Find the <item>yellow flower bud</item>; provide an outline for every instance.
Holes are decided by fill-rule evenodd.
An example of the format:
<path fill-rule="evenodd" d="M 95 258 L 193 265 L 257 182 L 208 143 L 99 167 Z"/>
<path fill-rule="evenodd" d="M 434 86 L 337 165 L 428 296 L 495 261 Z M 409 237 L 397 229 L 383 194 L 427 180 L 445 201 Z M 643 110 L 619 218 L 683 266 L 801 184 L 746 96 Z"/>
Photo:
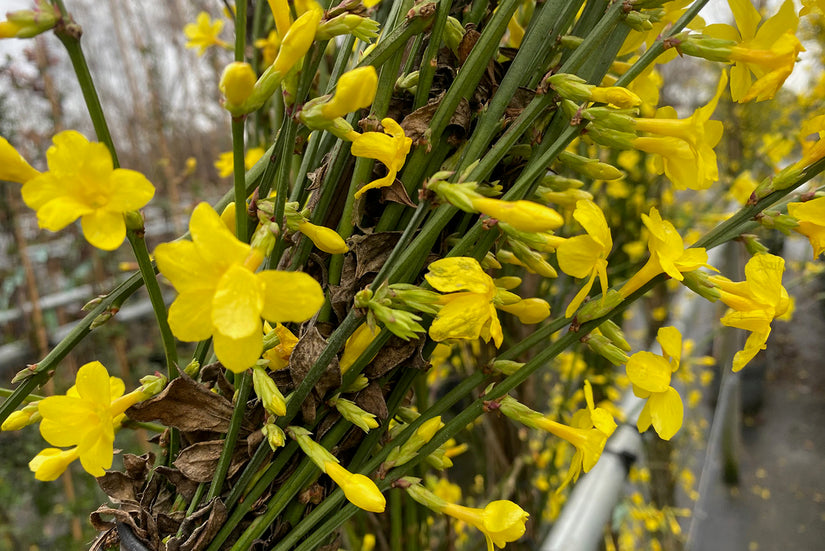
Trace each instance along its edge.
<path fill-rule="evenodd" d="M 24 183 L 32 179 L 40 174 L 40 172 L 31 167 L 27 161 L 13 148 L 5 138 L 0 137 L 0 180 L 2 180 L 19 183 Z"/>
<path fill-rule="evenodd" d="M 298 229 L 305 235 L 322 251 L 332 254 L 342 254 L 348 251 L 349 249 L 345 242 L 338 233 L 330 228 L 313 224 L 307 221 L 303 221 L 298 224 Z"/>
<path fill-rule="evenodd" d="M 70 463 L 79 457 L 78 447 L 74 447 L 68 450 L 61 450 L 57 448 L 47 448 L 43 450 L 29 462 L 29 469 L 35 473 L 35 479 L 43 481 L 52 481 L 57 479 L 66 469 Z"/>
<path fill-rule="evenodd" d="M 379 513 L 384 512 L 386 505 L 386 500 L 381 492 L 372 480 L 361 474 L 350 472 L 339 464 L 335 462 L 327 462 L 324 466 L 325 472 L 340 486 L 348 500 L 358 507 L 367 511 Z"/>
<path fill-rule="evenodd" d="M 19 430 L 29 425 L 37 422 L 42 418 L 38 411 L 37 401 L 17 411 L 12 412 L 2 424 L 2 431 L 14 431 Z"/>
<path fill-rule="evenodd" d="M 250 64 L 243 62 L 231 62 L 224 70 L 220 79 L 219 88 L 221 92 L 227 100 L 226 108 L 232 112 L 232 108 L 241 106 L 251 95 L 257 79 L 253 69 Z"/>
<path fill-rule="evenodd" d="M 472 206 L 480 212 L 509 224 L 518 230 L 528 232 L 540 232 L 551 231 L 563 225 L 564 219 L 555 210 L 540 204 L 525 200 L 507 201 L 484 197 L 471 198 Z"/>
<path fill-rule="evenodd" d="M 366 322 L 359 326 L 347 340 L 344 349 L 344 351 L 339 361 L 339 366 L 342 374 L 347 372 L 357 359 L 379 334 L 380 330 L 376 327 L 372 329 Z"/>
<path fill-rule="evenodd" d="M 339 78 L 335 94 L 331 101 L 321 106 L 322 115 L 326 118 L 333 119 L 370 105 L 374 99 L 378 84 L 377 74 L 373 66 L 364 66 L 345 73 Z"/>
<path fill-rule="evenodd" d="M 284 398 L 273 379 L 267 374 L 264 368 L 257 366 L 253 368 L 253 385 L 255 392 L 261 400 L 262 404 L 266 410 L 274 415 L 283 416 L 286 412 L 286 403 Z"/>
<path fill-rule="evenodd" d="M 623 109 L 631 108 L 639 105 L 643 102 L 636 94 L 625 88 L 624 87 L 593 87 L 590 91 L 590 99 L 596 102 L 607 103 Z"/>
<path fill-rule="evenodd" d="M 286 74 L 308 51 L 315 37 L 316 30 L 321 19 L 322 11 L 312 10 L 300 16 L 291 26 L 283 38 L 280 50 L 273 64 L 273 69 L 282 75 Z"/>

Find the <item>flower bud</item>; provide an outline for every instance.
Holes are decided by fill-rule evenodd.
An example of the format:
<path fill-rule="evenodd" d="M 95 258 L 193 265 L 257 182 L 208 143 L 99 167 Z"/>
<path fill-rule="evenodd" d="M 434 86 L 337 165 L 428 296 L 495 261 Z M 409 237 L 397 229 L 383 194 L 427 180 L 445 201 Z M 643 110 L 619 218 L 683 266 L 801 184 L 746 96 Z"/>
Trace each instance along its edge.
<path fill-rule="evenodd" d="M 494 360 L 492 364 L 492 368 L 506 375 L 511 375 L 517 371 L 526 364 L 525 363 L 508 360 Z"/>
<path fill-rule="evenodd" d="M 124 219 L 126 227 L 128 230 L 141 233 L 145 231 L 144 223 L 144 219 L 142 215 L 139 211 L 129 211 L 124 213 Z"/>
<path fill-rule="evenodd" d="M 193 378 L 199 373 L 201 365 L 199 361 L 194 358 L 191 362 L 184 367 L 184 372 L 189 376 Z"/>
<path fill-rule="evenodd" d="M 392 284 L 390 287 L 393 305 L 408 308 L 412 310 L 428 313 L 434 315 L 438 313 L 441 307 L 440 303 L 442 296 L 438 293 L 409 284 Z"/>
<path fill-rule="evenodd" d="M 299 230 L 311 240 L 319 250 L 332 254 L 341 254 L 346 253 L 349 249 L 346 243 L 336 231 L 330 228 L 323 226 L 319 226 L 305 221 L 298 224 Z"/>
<path fill-rule="evenodd" d="M 322 468 L 339 486 L 343 490 L 346 497 L 350 502 L 358 507 L 367 511 L 379 513 L 384 512 L 386 505 L 386 500 L 381 492 L 372 480 L 362 474 L 352 473 L 336 462 L 327 462 Z"/>
<path fill-rule="evenodd" d="M 322 12 L 318 10 L 310 10 L 301 15 L 289 28 L 282 41 L 281 47 L 272 67 L 274 71 L 284 75 L 307 53 L 314 40 L 316 31 L 321 19 Z"/>
<path fill-rule="evenodd" d="M 508 239 L 508 244 L 512 250 L 512 252 L 518 260 L 532 272 L 548 278 L 554 278 L 558 277 L 558 273 L 544 258 L 541 254 L 530 249 L 520 242 Z"/>
<path fill-rule="evenodd" d="M 0 39 L 5 38 L 30 38 L 54 28 L 58 20 L 57 12 L 49 2 L 42 0 L 35 0 L 35 9 L 31 10 L 22 10 L 6 13 L 7 21 L 0 21 Z"/>
<path fill-rule="evenodd" d="M 700 270 L 691 270 L 693 271 L 683 273 L 684 278 L 682 283 L 694 292 L 706 299 L 712 302 L 716 302 L 721 296 L 721 292 L 713 283 L 709 278 L 708 274 Z"/>
<path fill-rule="evenodd" d="M 584 157 L 571 153 L 567 151 L 563 151 L 558 157 L 559 161 L 572 169 L 580 172 L 594 179 L 611 180 L 619 179 L 623 176 L 623 172 L 609 164 L 603 163 L 597 160 Z"/>
<path fill-rule="evenodd" d="M 400 446 L 393 448 L 390 452 L 381 468 L 381 472 L 387 472 L 391 467 L 403 465 L 413 459 L 417 454 L 419 449 L 429 442 L 438 430 L 444 426 L 440 416 L 436 416 L 425 421 L 406 442 Z"/>
<path fill-rule="evenodd" d="M 147 375 L 140 379 L 141 387 L 138 389 L 144 394 L 146 398 L 159 394 L 166 386 L 168 381 L 167 377 L 161 374 L 157 374 L 153 375 Z"/>
<path fill-rule="evenodd" d="M 19 410 L 12 412 L 2 424 L 1 431 L 16 431 L 43 419 L 38 410 L 39 400 L 28 404 Z"/>
<path fill-rule="evenodd" d="M 365 388 L 369 385 L 369 381 L 365 375 L 359 374 L 352 383 L 345 387 L 342 387 L 341 392 L 344 393 L 356 393 Z"/>
<path fill-rule="evenodd" d="M 517 316 L 522 324 L 533 324 L 538 323 L 546 319 L 550 314 L 550 305 L 544 300 L 537 298 L 528 298 L 520 300 L 514 304 L 497 306 L 499 309 Z"/>
<path fill-rule="evenodd" d="M 376 328 L 372 328 L 366 323 L 362 323 L 347 340 L 344 347 L 344 351 L 339 361 L 340 370 L 342 374 L 346 373 L 349 369 L 379 334 L 381 332 Z"/>
<path fill-rule="evenodd" d="M 346 72 L 339 78 L 335 93 L 331 100 L 320 107 L 321 114 L 327 119 L 334 119 L 368 106 L 373 102 L 377 88 L 378 80 L 376 71 L 373 66 L 365 66 Z"/>
<path fill-rule="evenodd" d="M 623 298 L 619 293 L 613 289 L 609 289 L 607 294 L 600 299 L 590 301 L 582 306 L 576 313 L 576 319 L 580 324 L 606 315 L 622 302 Z"/>
<path fill-rule="evenodd" d="M 610 339 L 601 334 L 593 333 L 583 339 L 585 343 L 592 351 L 606 359 L 614 365 L 617 366 L 623 365 L 627 362 L 629 358 L 626 353 L 613 344 Z"/>
<path fill-rule="evenodd" d="M 268 443 L 273 451 L 277 450 L 279 448 L 284 446 L 285 442 L 285 433 L 277 424 L 267 422 L 262 428 L 262 431 Z"/>
<path fill-rule="evenodd" d="M 458 20 L 452 16 L 448 16 L 444 32 L 444 40 L 447 46 L 453 53 L 457 55 L 459 46 L 464 36 L 464 28 Z"/>
<path fill-rule="evenodd" d="M 543 232 L 555 230 L 563 225 L 564 221 L 560 214 L 553 209 L 534 202 L 525 200 L 508 201 L 482 197 L 471 200 L 474 209 L 491 217 L 509 224 L 518 230 L 526 232 Z"/>
<path fill-rule="evenodd" d="M 286 414 L 286 402 L 275 381 L 271 378 L 263 367 L 255 366 L 253 369 L 253 386 L 256 394 L 260 399 L 263 406 L 270 413 L 277 416 L 282 416 Z"/>
<path fill-rule="evenodd" d="M 245 62 L 231 62 L 224 70 L 221 77 L 219 85 L 219 89 L 226 99 L 225 108 L 234 114 L 242 114 L 241 110 L 244 103 L 251 95 L 257 80 L 253 69 L 251 65 Z"/>
<path fill-rule="evenodd" d="M 338 397 L 329 400 L 329 404 L 335 407 L 342 416 L 356 426 L 360 428 L 366 433 L 379 426 L 375 415 L 364 410 L 352 401 Z"/>
<path fill-rule="evenodd" d="M 616 323 L 611 320 L 607 320 L 599 326 L 599 331 L 605 336 L 610 339 L 612 343 L 623 351 L 628 352 L 632 350 L 631 346 L 627 342 L 621 329 Z"/>
<path fill-rule="evenodd" d="M 350 13 L 337 16 L 320 24 L 316 33 L 316 39 L 321 40 L 328 40 L 336 36 L 347 34 L 351 34 L 364 42 L 369 42 L 378 36 L 379 23 L 371 18 L 364 17 Z"/>

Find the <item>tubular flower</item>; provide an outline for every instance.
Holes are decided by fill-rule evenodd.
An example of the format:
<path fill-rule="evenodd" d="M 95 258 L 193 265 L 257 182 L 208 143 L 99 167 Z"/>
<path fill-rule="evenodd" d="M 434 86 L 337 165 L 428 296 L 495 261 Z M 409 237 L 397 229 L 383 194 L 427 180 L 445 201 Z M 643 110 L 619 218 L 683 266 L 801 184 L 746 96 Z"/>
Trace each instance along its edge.
<path fill-rule="evenodd" d="M 373 481 L 369 478 L 359 473 L 352 473 L 336 462 L 331 461 L 324 464 L 324 470 L 343 491 L 348 501 L 360 508 L 367 511 L 378 513 L 384 512 L 386 505 L 386 499 Z"/>
<path fill-rule="evenodd" d="M 570 481 L 576 481 L 581 471 L 589 472 L 598 462 L 607 440 L 616 427 L 609 412 L 602 408 L 590 408 L 590 402 L 587 409 L 578 411 L 573 417 L 573 425 L 565 425 L 531 409 L 509 396 L 505 396 L 500 403 L 500 411 L 507 416 L 532 428 L 546 431 L 557 437 L 564 439 L 575 447 L 576 451 L 565 479 L 557 491 L 561 491 Z M 590 396 L 592 402 L 592 389 Z M 588 392 L 586 387 L 585 396 Z"/>
<path fill-rule="evenodd" d="M 216 45 L 225 48 L 229 48 L 229 45 L 218 37 L 224 25 L 224 20 L 216 19 L 213 23 L 208 13 L 202 11 L 198 15 L 195 23 L 189 23 L 184 28 L 184 33 L 188 40 L 184 47 L 190 49 L 199 48 L 198 56 L 202 56 L 207 48 Z"/>
<path fill-rule="evenodd" d="M 316 225 L 304 220 L 298 224 L 298 229 L 312 241 L 318 249 L 331 254 L 341 254 L 346 253 L 349 249 L 344 240 L 335 230 L 322 226 Z"/>
<path fill-rule="evenodd" d="M 576 278 L 590 277 L 584 287 L 578 292 L 569 305 L 565 313 L 566 318 L 572 316 L 590 291 L 597 276 L 599 276 L 603 297 L 608 291 L 607 266 L 607 257 L 610 253 L 613 245 L 611 233 L 603 213 L 596 204 L 588 200 L 578 200 L 573 216 L 585 230 L 587 234 L 569 238 L 565 240 L 557 247 L 556 251 L 559 267 L 564 273 Z"/>
<path fill-rule="evenodd" d="M 821 197 L 805 202 L 793 202 L 788 204 L 788 213 L 799 221 L 799 225 L 794 230 L 801 234 L 806 236 L 810 241 L 813 251 L 814 259 L 825 251 L 825 197 Z"/>
<path fill-rule="evenodd" d="M 66 395 L 50 396 L 40 401 L 38 409 L 43 419 L 40 425 L 41 436 L 52 445 L 63 447 L 76 446 L 70 450 L 64 451 L 51 448 L 45 450 L 29 463 L 38 480 L 55 480 L 75 458 L 79 458 L 84 469 L 95 477 L 100 477 L 112 465 L 114 435 L 115 429 L 119 427 L 127 408 L 151 396 L 140 388 L 124 396 L 125 387 L 122 380 L 116 377 L 110 377 L 106 369 L 100 362 L 95 361 L 86 364 L 78 370 L 75 385 L 67 391 Z"/>
<path fill-rule="evenodd" d="M 40 172 L 30 166 L 28 162 L 13 148 L 5 138 L 0 137 L 0 180 L 23 184 L 41 174 Z"/>
<path fill-rule="evenodd" d="M 644 407 L 638 418 L 637 427 L 641 433 L 652 425 L 661 439 L 670 440 L 683 425 L 684 408 L 680 395 L 670 384 L 672 373 L 678 369 L 681 356 L 682 344 L 681 333 L 674 327 L 663 327 L 658 330 L 657 338 L 662 348 L 662 356 L 646 351 L 637 352 L 630 357 L 626 365 L 627 375 L 633 386 L 633 391 L 636 396 L 647 399 Z"/>
<path fill-rule="evenodd" d="M 619 290 L 620 295 L 625 298 L 643 286 L 653 278 L 663 272 L 677 281 L 683 281 L 684 277 L 681 273 L 692 271 L 707 265 L 707 254 L 704 248 L 692 248 L 684 249 L 683 240 L 674 227 L 669 221 L 663 220 L 656 208 L 651 208 L 650 215 L 641 215 L 643 222 L 650 232 L 648 246 L 650 257 L 646 264 Z"/>
<path fill-rule="evenodd" d="M 434 511 L 446 514 L 475 527 L 484 534 L 487 545 L 487 551 L 492 551 L 496 548 L 504 548 L 507 543 L 516 541 L 523 536 L 526 530 L 525 524 L 530 515 L 516 504 L 507 500 L 499 500 L 491 502 L 482 509 L 462 506 L 448 501 L 438 495 L 423 487 L 416 478 L 406 477 L 401 480 L 409 496 L 417 502 Z M 442 494 L 446 493 L 444 488 L 440 488 Z"/>
<path fill-rule="evenodd" d="M 313 316 L 324 302 L 323 293 L 318 283 L 306 273 L 270 270 L 254 273 L 265 256 L 264 251 L 237 240 L 210 205 L 201 202 L 195 209 L 189 223 L 192 240 L 160 244 L 154 251 L 159 270 L 175 287 L 179 294 L 169 309 L 169 325 L 176 337 L 184 341 L 198 341 L 213 337 L 215 353 L 223 365 L 234 372 L 242 372 L 254 364 L 263 351 L 262 317 L 275 322 L 302 322 Z"/>
<path fill-rule="evenodd" d="M 742 103 L 754 100 L 759 101 L 772 99 L 778 90 L 793 70 L 798 54 L 804 49 L 795 34 L 799 21 L 792 0 L 786 0 L 775 15 L 759 24 L 761 17 L 758 11 L 751 2 L 743 0 L 729 0 L 729 4 L 734 16 L 738 29 L 724 24 L 712 25 L 705 28 L 702 33 L 715 38 L 733 41 L 738 44 L 729 47 L 726 58 L 735 64 L 731 70 L 731 94 L 734 101 Z M 756 77 L 755 82 L 751 73 Z"/>
<path fill-rule="evenodd" d="M 534 202 L 525 200 L 507 201 L 481 196 L 470 198 L 473 208 L 479 212 L 506 223 L 523 232 L 545 232 L 557 229 L 564 223 L 564 219 L 553 209 Z"/>
<path fill-rule="evenodd" d="M 119 247 L 125 238 L 126 230 L 123 214 L 140 209 L 150 201 L 155 191 L 151 183 L 139 172 L 126 169 L 113 169 L 112 158 L 106 146 L 100 143 L 91 143 L 77 131 L 63 131 L 53 137 L 54 144 L 46 152 L 49 170 L 25 182 L 21 190 L 24 202 L 37 213 L 39 227 L 52 231 L 59 231 L 80 217 L 84 237 L 95 247 L 105 250 L 113 250 Z"/>
<path fill-rule="evenodd" d="M 720 300 L 731 308 L 720 320 L 723 325 L 751 331 L 743 350 L 735 354 L 732 367 L 734 372 L 741 370 L 759 351 L 766 348 L 766 342 L 771 330 L 771 321 L 787 312 L 790 306 L 789 296 L 782 284 L 782 275 L 784 271 L 784 260 L 780 257 L 768 254 L 759 254 L 752 257 L 745 266 L 745 281 L 734 282 L 722 276 L 709 276 L 710 281 L 718 287 L 721 293 Z"/>
<path fill-rule="evenodd" d="M 386 176 L 368 183 L 354 193 L 357 199 L 368 190 L 392 185 L 398 172 L 403 166 L 412 144 L 411 138 L 407 138 L 401 126 L 394 120 L 390 118 L 384 118 L 381 122 L 385 132 L 367 132 L 360 134 L 353 132 L 351 152 L 354 156 L 376 159 L 384 164 L 387 168 L 388 172 Z"/>
<path fill-rule="evenodd" d="M 660 173 L 664 172 L 678 189 L 705 189 L 718 179 L 718 169 L 716 155 L 713 149 L 718 143 L 723 133 L 723 122 L 710 119 L 727 83 L 727 74 L 723 72 L 714 95 L 706 105 L 697 109 L 692 116 L 685 119 L 676 119 L 675 110 L 671 107 L 665 107 L 657 110 L 657 118 L 640 118 L 634 119 L 635 130 L 655 134 L 659 137 L 640 137 L 633 140 L 634 147 L 640 150 L 657 154 L 661 157 Z"/>

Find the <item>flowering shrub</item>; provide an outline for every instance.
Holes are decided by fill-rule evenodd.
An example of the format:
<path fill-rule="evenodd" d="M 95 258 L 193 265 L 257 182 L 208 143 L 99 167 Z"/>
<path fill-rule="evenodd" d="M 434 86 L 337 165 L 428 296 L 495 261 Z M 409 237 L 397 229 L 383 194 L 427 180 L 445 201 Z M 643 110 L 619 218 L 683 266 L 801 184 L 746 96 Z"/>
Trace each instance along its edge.
<path fill-rule="evenodd" d="M 696 16 L 707 0 L 604 3 L 598 0 L 473 2 L 259 1 L 234 5 L 234 26 L 203 12 L 183 29 L 189 47 L 227 63 L 215 87 L 231 129 L 232 149 L 213 162 L 221 177 L 232 177 L 232 189 L 191 209 L 187 234 L 147 250 L 142 210 L 156 191 L 143 174 L 121 167 L 80 43 L 79 25 L 63 0 L 36 0 L 32 9 L 8 13 L 0 37 L 27 38 L 53 29 L 72 59 L 99 142 L 71 130 L 55 133 L 42 174 L 5 137 L 0 142 L 0 179 L 15 183 L 43 230 L 60 231 L 79 218 L 87 242 L 106 252 L 129 242 L 140 273 L 95 302 L 73 332 L 40 362 L 21 371 L 0 410 L 4 431 L 37 423 L 50 445 L 28 463 L 38 480 L 55 480 L 74 459 L 108 491 L 114 502 L 93 514 L 99 549 L 135 536 L 151 549 L 247 549 L 257 542 L 276 550 L 369 549 L 377 530 L 409 538 L 409 548 L 428 548 L 441 537 L 476 550 L 482 537 L 489 551 L 536 537 L 563 506 L 566 487 L 597 465 L 619 422 L 633 421 L 617 405 L 624 391 L 645 400 L 634 425 L 665 440 L 677 439 L 696 402 L 697 370 L 665 302 L 651 309 L 661 354 L 624 338 L 621 314 L 652 290 L 692 293 L 730 308 L 717 323 L 751 333 L 728 367 L 740 371 L 766 346 L 772 322 L 792 312 L 790 296 L 781 281 L 785 263 L 747 233 L 759 225 L 808 237 L 816 257 L 823 251 L 822 204 L 814 179 L 825 167 L 823 106 L 800 100 L 803 133 L 771 167 L 753 165 L 762 182 L 725 162 L 723 104 L 769 101 L 778 95 L 804 49 L 796 35 L 800 20 L 791 0 L 765 18 L 749 2 L 729 0 L 737 25 L 706 25 Z M 167 369 L 130 392 L 96 360 L 83 365 L 67 394 L 34 399 L 30 394 L 63 367 L 62 359 L 95 327 L 116 321 L 118 307 L 143 284 L 151 299 Z M 670 63 L 677 53 L 701 59 L 716 88 L 688 117 L 662 102 L 660 64 Z M 138 427 L 160 430 L 156 458 L 128 456 L 129 499 L 112 482 L 128 475 L 112 470 L 116 431 Z M 739 238 L 752 256 L 740 276 L 709 264 L 708 250 Z M 487 453 L 512 470 L 500 485 L 490 476 L 470 480 L 454 461 L 474 469 Z M 729 193 L 746 199 L 732 215 L 718 198 Z M 821 18 L 821 3 L 806 6 L 803 17 Z M 180 355 L 179 342 L 197 342 L 193 356 Z M 168 311 L 160 287 L 176 292 Z M 149 499 L 161 483 L 170 496 Z M 477 436 L 479 423 L 497 429 Z"/>

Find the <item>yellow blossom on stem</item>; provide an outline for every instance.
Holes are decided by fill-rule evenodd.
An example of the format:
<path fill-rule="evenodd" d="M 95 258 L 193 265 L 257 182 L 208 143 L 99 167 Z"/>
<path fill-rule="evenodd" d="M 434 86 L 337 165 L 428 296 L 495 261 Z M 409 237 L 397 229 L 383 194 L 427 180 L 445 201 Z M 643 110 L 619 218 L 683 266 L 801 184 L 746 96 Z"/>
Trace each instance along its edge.
<path fill-rule="evenodd" d="M 731 79 L 730 84 L 732 99 L 737 102 L 759 101 L 772 99 L 778 90 L 793 70 L 798 54 L 804 49 L 795 34 L 799 21 L 793 0 L 785 0 L 777 13 L 760 24 L 761 16 L 753 3 L 747 0 L 728 0 L 729 5 L 733 13 L 738 29 L 724 24 L 710 25 L 703 30 L 703 34 L 714 38 L 733 41 L 738 44 L 731 47 L 728 59 L 735 64 L 731 70 Z M 755 82 L 751 74 L 756 77 Z"/>
<path fill-rule="evenodd" d="M 261 50 L 263 65 L 268 66 L 273 63 L 280 47 L 281 41 L 279 34 L 276 30 L 271 30 L 268 34 L 266 38 L 256 39 L 254 42 L 254 46 Z"/>
<path fill-rule="evenodd" d="M 339 78 L 334 95 L 331 100 L 321 106 L 321 114 L 328 119 L 333 119 L 370 105 L 373 101 L 377 89 L 378 79 L 376 69 L 372 66 L 365 66 L 346 72 Z"/>
<path fill-rule="evenodd" d="M 227 177 L 233 174 L 234 170 L 234 156 L 232 151 L 228 151 L 220 154 L 218 158 L 213 165 L 218 172 L 219 178 Z M 244 157 L 244 165 L 246 170 L 250 170 L 261 158 L 265 153 L 265 149 L 258 147 L 248 149 Z M 232 204 L 234 208 L 234 203 L 230 203 Z"/>
<path fill-rule="evenodd" d="M 381 178 L 368 183 L 354 193 L 357 199 L 368 190 L 392 185 L 398 172 L 403 166 L 412 144 L 411 138 L 407 138 L 401 126 L 394 120 L 390 118 L 384 118 L 381 122 L 385 132 L 367 132 L 360 134 L 353 132 L 351 152 L 354 156 L 376 159 L 387 167 L 387 175 Z"/>
<path fill-rule="evenodd" d="M 465 339 L 475 339 L 481 337 L 487 342 L 492 338 L 497 348 L 502 345 L 503 339 L 502 329 L 493 302 L 497 288 L 491 277 L 486 274 L 475 259 L 468 257 L 451 257 L 438 260 L 430 264 L 425 279 L 434 289 L 451 294 L 444 295 L 441 301 L 443 305 L 429 329 L 429 336 L 437 342 L 452 338 Z"/>
<path fill-rule="evenodd" d="M 346 253 L 349 249 L 346 243 L 336 231 L 328 227 L 316 225 L 305 220 L 298 223 L 298 229 L 312 241 L 318 249 L 331 254 L 341 254 Z"/>
<path fill-rule="evenodd" d="M 41 173 L 29 165 L 29 164 L 5 138 L 0 137 L 0 180 L 23 184 L 37 176 Z"/>
<path fill-rule="evenodd" d="M 225 48 L 229 48 L 229 45 L 218 37 L 224 25 L 224 20 L 216 19 L 213 23 L 208 13 L 202 11 L 198 15 L 195 23 L 189 23 L 184 28 L 184 33 L 188 40 L 185 47 L 190 49 L 199 48 L 198 55 L 202 56 L 208 47 L 215 45 Z"/>
<path fill-rule="evenodd" d="M 287 328 L 278 322 L 273 330 L 268 322 L 264 322 L 265 346 L 266 344 L 266 337 L 272 333 L 278 338 L 278 344 L 264 352 L 263 358 L 269 360 L 268 368 L 273 371 L 283 369 L 288 366 L 292 351 L 297 344 L 299 339 Z"/>
<path fill-rule="evenodd" d="M 215 354 L 224 366 L 238 374 L 254 364 L 263 351 L 262 317 L 274 322 L 302 322 L 313 316 L 324 302 L 323 293 L 318 282 L 306 273 L 268 270 L 255 273 L 266 253 L 240 241 L 231 233 L 211 206 L 203 202 L 194 209 L 189 226 L 193 240 L 159 244 L 154 254 L 160 272 L 172 282 L 179 294 L 169 309 L 169 325 L 174 335 L 182 341 L 200 341 L 213 336 Z"/>
<path fill-rule="evenodd" d="M 321 10 L 310 10 L 300 16 L 289 28 L 285 33 L 278 32 L 283 38 L 279 51 L 272 65 L 272 69 L 282 75 L 286 75 L 293 66 L 307 53 L 313 42 L 318 24 L 322 15 Z"/>
<path fill-rule="evenodd" d="M 524 200 L 508 201 L 480 196 L 471 197 L 470 201 L 474 209 L 486 215 L 506 223 L 523 232 L 545 232 L 557 229 L 564 223 L 563 217 L 553 209 L 535 202 Z"/>
<path fill-rule="evenodd" d="M 323 464 L 323 469 L 344 492 L 347 500 L 363 510 L 379 513 L 384 512 L 386 505 L 386 499 L 373 481 L 369 478 L 359 473 L 352 473 L 336 462 L 330 461 Z"/>
<path fill-rule="evenodd" d="M 681 357 L 682 343 L 681 333 L 674 327 L 663 327 L 658 330 L 657 338 L 662 348 L 662 356 L 646 351 L 637 352 L 630 357 L 626 365 L 627 375 L 633 386 L 633 391 L 636 396 L 648 399 L 638 418 L 637 427 L 641 433 L 652 425 L 660 437 L 665 440 L 670 440 L 683 425 L 684 407 L 679 393 L 670 385 L 672 373 L 678 369 Z"/>
<path fill-rule="evenodd" d="M 705 189 L 718 179 L 718 168 L 716 155 L 713 149 L 720 141 L 723 131 L 723 122 L 710 119 L 727 84 L 727 74 L 723 72 L 714 95 L 706 105 L 697 109 L 692 116 L 685 119 L 677 119 L 675 110 L 671 107 L 665 107 L 658 110 L 656 118 L 638 118 L 632 120 L 636 130 L 655 134 L 655 137 L 638 137 L 632 141 L 634 148 L 661 156 L 661 169 L 678 189 Z"/>
<path fill-rule="evenodd" d="M 558 246 L 556 251 L 559 267 L 564 273 L 576 278 L 590 277 L 585 285 L 576 295 L 567 308 L 565 316 L 570 317 L 578 308 L 592 288 L 596 277 L 599 276 L 603 297 L 607 292 L 608 287 L 607 268 L 607 257 L 610 253 L 613 245 L 611 233 L 602 211 L 594 202 L 587 200 L 581 200 L 576 202 L 576 208 L 573 215 L 588 234 L 569 238 L 565 240 Z"/>
<path fill-rule="evenodd" d="M 252 94 L 257 78 L 254 71 L 249 63 L 243 62 L 232 62 L 224 69 L 219 82 L 219 89 L 226 99 L 225 107 L 231 111 L 235 108 L 241 106 L 249 97 Z"/>
<path fill-rule="evenodd" d="M 59 231 L 80 217 L 84 236 L 93 246 L 105 250 L 113 250 L 119 247 L 127 234 L 123 214 L 140 209 L 152 199 L 155 190 L 151 183 L 139 172 L 126 169 L 114 169 L 111 156 L 105 145 L 95 142 L 91 143 L 77 131 L 63 131 L 53 137 L 54 144 L 46 152 L 49 170 L 25 182 L 21 190 L 24 202 L 31 208 L 37 211 L 38 226 L 51 231 Z"/>
<path fill-rule="evenodd" d="M 349 369 L 366 349 L 380 333 L 380 329 L 376 327 L 372 327 L 366 322 L 360 325 L 346 341 L 343 352 L 339 361 L 339 366 L 342 374 L 346 373 Z"/>
<path fill-rule="evenodd" d="M 799 225 L 793 229 L 801 234 L 806 236 L 810 241 L 813 251 L 814 259 L 825 251 L 825 197 L 818 198 L 804 202 L 792 202 L 788 204 L 788 213 L 799 221 Z"/>
<path fill-rule="evenodd" d="M 707 265 L 707 254 L 705 248 L 692 248 L 684 249 L 683 240 L 674 227 L 669 221 L 663 220 L 656 208 L 652 208 L 649 215 L 641 215 L 643 222 L 649 231 L 648 248 L 650 252 L 650 258 L 644 266 L 626 282 L 619 292 L 621 297 L 625 298 L 643 286 L 652 279 L 663 272 L 678 281 L 682 281 L 684 277 L 681 273 L 692 271 Z"/>
<path fill-rule="evenodd" d="M 124 412 L 131 406 L 149 397 L 141 388 L 125 395 L 123 380 L 116 377 L 110 377 L 105 367 L 100 362 L 94 361 L 83 365 L 78 371 L 75 385 L 64 395 L 47 397 L 39 402 L 38 409 L 43 419 L 40 425 L 40 431 L 45 440 L 54 446 L 74 448 L 65 452 L 51 448 L 43 451 L 29 465 L 39 480 L 52 480 L 58 477 L 73 459 L 79 458 L 84 469 L 95 477 L 100 477 L 112 465 L 115 428 L 119 427 Z"/>
<path fill-rule="evenodd" d="M 720 300 L 731 308 L 720 320 L 723 325 L 751 331 L 743 350 L 735 354 L 732 368 L 734 372 L 741 370 L 759 351 L 766 348 L 767 339 L 771 331 L 771 320 L 786 314 L 791 304 L 788 293 L 781 283 L 784 270 L 784 260 L 780 257 L 768 254 L 759 254 L 752 257 L 745 266 L 745 281 L 734 282 L 722 276 L 710 276 L 709 280 L 718 287 L 721 293 Z"/>

